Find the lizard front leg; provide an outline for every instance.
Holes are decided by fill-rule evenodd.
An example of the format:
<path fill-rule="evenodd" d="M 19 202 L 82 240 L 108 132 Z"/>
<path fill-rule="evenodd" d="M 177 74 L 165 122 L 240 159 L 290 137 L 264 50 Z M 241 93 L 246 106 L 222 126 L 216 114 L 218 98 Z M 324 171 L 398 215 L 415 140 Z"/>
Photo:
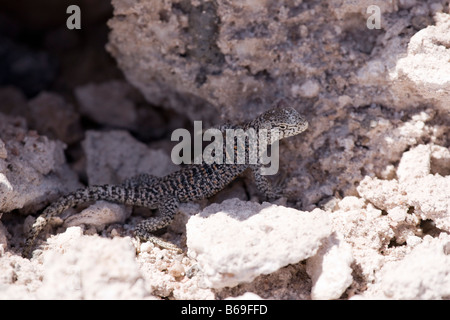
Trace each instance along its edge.
<path fill-rule="evenodd" d="M 282 197 L 282 189 L 278 187 L 273 187 L 269 180 L 265 177 L 267 176 L 261 174 L 260 171 L 261 166 L 259 165 L 250 165 L 250 167 L 253 173 L 254 177 L 255 183 L 259 191 L 265 195 L 269 201 L 272 201 Z"/>

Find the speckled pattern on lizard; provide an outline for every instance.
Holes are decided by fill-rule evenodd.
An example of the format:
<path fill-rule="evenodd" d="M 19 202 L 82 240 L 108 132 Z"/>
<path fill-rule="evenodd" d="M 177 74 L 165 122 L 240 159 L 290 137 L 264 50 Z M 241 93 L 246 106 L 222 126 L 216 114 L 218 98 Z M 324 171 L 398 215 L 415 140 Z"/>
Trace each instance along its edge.
<path fill-rule="evenodd" d="M 274 190 L 265 176 L 260 171 L 262 164 L 240 164 L 235 162 L 230 164 L 204 163 L 197 165 L 190 165 L 164 177 L 158 177 L 146 174 L 142 174 L 127 180 L 119 185 L 100 185 L 87 187 L 61 197 L 60 199 L 48 206 L 33 224 L 26 240 L 22 256 L 29 257 L 36 238 L 52 218 L 70 208 L 86 202 L 101 200 L 133 206 L 140 206 L 159 210 L 160 214 L 156 217 L 151 217 L 139 223 L 134 230 L 134 235 L 143 241 L 151 241 L 156 244 L 170 249 L 179 250 L 176 246 L 166 242 L 151 233 L 170 225 L 180 203 L 199 200 L 211 197 L 223 189 L 246 170 L 251 169 L 254 175 L 256 185 L 260 191 L 266 195 L 268 199 L 274 199 L 280 196 L 280 190 Z M 256 130 L 265 129 L 277 129 L 279 133 L 278 140 L 299 134 L 307 129 L 309 123 L 295 110 L 283 101 L 261 115 L 255 119 L 241 125 L 233 126 L 233 129 L 240 128 L 244 129 L 252 128 Z M 220 131 L 225 132 L 225 125 Z M 248 153 L 248 142 L 245 147 Z"/>

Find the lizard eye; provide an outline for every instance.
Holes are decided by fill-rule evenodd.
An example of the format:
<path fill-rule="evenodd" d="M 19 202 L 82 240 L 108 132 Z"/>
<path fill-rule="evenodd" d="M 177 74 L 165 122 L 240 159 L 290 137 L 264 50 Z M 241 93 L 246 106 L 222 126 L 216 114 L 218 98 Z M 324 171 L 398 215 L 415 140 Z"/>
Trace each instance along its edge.
<path fill-rule="evenodd" d="M 279 127 L 282 131 L 283 130 L 287 129 L 287 125 L 284 124 L 280 124 Z"/>

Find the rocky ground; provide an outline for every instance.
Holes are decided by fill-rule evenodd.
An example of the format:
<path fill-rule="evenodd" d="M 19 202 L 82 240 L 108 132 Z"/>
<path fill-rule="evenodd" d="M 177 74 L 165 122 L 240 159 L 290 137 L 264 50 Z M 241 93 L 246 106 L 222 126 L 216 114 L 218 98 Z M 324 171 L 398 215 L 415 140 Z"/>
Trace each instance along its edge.
<path fill-rule="evenodd" d="M 81 31 L 67 30 L 65 23 L 68 1 L 42 0 L 39 5 L 24 12 L 24 0 L 0 4 L 0 260 L 0 298 L 92 299 L 96 298 L 135 299 L 223 299 L 231 297 L 285 299 L 450 299 L 450 6 L 448 0 L 340 1 L 296 0 L 274 1 L 101 0 L 94 9 L 86 0 L 79 0 L 83 18 Z M 265 202 L 248 176 L 242 177 L 212 199 L 182 205 L 173 223 L 159 235 L 183 248 L 182 254 L 137 241 L 131 236 L 134 226 L 153 212 L 140 208 L 131 208 L 101 201 L 66 212 L 43 233 L 31 260 L 20 257 L 25 234 L 41 210 L 59 196 L 87 184 L 117 183 L 142 172 L 162 176 L 178 169 L 171 161 L 171 132 L 178 127 L 192 129 L 194 120 L 203 120 L 204 126 L 252 119 L 283 97 L 310 121 L 308 131 L 280 143 L 280 173 L 274 180 L 284 185 L 286 196 L 272 203 Z M 373 4 L 380 9 L 381 29 L 367 28 L 367 8 Z"/>

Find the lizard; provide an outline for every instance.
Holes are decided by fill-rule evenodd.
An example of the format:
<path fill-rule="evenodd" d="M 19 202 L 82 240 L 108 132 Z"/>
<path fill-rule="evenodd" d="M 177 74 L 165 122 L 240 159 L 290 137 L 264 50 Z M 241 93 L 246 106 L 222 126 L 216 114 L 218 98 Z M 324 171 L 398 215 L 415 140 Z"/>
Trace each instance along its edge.
<path fill-rule="evenodd" d="M 66 210 L 83 203 L 100 200 L 134 206 L 140 206 L 159 210 L 159 216 L 146 219 L 139 223 L 134 230 L 134 236 L 143 241 L 150 241 L 162 247 L 179 251 L 177 246 L 170 244 L 155 236 L 152 233 L 169 225 L 172 221 L 180 203 L 201 200 L 211 197 L 223 189 L 235 179 L 248 169 L 252 170 L 257 188 L 269 199 L 280 197 L 281 190 L 274 191 L 268 179 L 260 172 L 262 164 L 215 163 L 208 164 L 204 163 L 196 165 L 190 165 L 163 177 L 158 177 L 144 173 L 126 180 L 121 184 L 114 185 L 110 184 L 89 186 L 63 196 L 48 206 L 36 220 L 31 227 L 24 245 L 23 256 L 30 257 L 35 240 L 51 219 Z M 276 106 L 252 120 L 241 125 L 232 126 L 232 128 L 278 130 L 278 140 L 299 134 L 308 128 L 308 122 L 294 109 L 281 100 Z M 222 133 L 229 125 L 219 127 Z M 248 144 L 245 147 L 248 152 Z"/>

